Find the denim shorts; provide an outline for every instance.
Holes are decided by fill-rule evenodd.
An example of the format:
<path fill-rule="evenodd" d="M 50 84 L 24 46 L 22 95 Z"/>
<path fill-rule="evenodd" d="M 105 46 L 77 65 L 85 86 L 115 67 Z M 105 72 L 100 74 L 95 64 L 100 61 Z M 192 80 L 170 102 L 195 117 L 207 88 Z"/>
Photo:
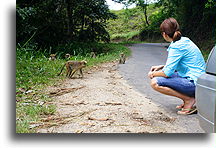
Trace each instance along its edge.
<path fill-rule="evenodd" d="M 181 77 L 176 73 L 175 72 L 172 76 L 167 78 L 163 77 L 157 77 L 153 78 L 156 79 L 157 83 L 159 86 L 163 86 L 168 87 L 181 93 L 191 97 L 195 97 L 195 89 L 196 87 L 193 80 L 188 80 L 187 78 Z"/>

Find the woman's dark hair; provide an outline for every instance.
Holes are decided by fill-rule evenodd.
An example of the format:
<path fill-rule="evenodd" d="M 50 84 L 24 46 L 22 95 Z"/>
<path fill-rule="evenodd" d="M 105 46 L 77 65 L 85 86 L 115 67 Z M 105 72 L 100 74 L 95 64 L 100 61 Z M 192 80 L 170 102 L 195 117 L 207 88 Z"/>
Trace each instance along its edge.
<path fill-rule="evenodd" d="M 177 21 L 173 18 L 170 18 L 166 19 L 162 22 L 160 26 L 160 30 L 161 32 L 165 32 L 169 37 L 173 39 L 174 42 L 180 40 L 182 35 L 181 34 L 180 30 L 179 29 L 179 25 Z"/>

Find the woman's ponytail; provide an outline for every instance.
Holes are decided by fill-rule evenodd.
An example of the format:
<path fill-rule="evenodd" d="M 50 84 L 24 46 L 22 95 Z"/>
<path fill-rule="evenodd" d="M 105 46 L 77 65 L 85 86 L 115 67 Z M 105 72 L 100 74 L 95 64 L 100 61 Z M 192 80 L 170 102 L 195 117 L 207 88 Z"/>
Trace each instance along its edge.
<path fill-rule="evenodd" d="M 181 32 L 179 31 L 175 31 L 174 35 L 173 36 L 173 40 L 174 42 L 180 40 L 182 35 L 181 36 Z"/>

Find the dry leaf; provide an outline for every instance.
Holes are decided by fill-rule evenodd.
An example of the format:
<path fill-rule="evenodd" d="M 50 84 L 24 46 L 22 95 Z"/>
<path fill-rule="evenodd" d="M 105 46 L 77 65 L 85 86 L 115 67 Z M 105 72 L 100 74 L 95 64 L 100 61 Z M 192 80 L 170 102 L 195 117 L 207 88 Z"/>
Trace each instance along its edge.
<path fill-rule="evenodd" d="M 106 105 L 122 105 L 122 103 L 118 102 L 105 102 Z"/>
<path fill-rule="evenodd" d="M 99 119 L 92 117 L 88 117 L 88 120 L 93 120 L 102 121 L 106 121 L 110 119 L 107 118 L 97 118 Z"/>

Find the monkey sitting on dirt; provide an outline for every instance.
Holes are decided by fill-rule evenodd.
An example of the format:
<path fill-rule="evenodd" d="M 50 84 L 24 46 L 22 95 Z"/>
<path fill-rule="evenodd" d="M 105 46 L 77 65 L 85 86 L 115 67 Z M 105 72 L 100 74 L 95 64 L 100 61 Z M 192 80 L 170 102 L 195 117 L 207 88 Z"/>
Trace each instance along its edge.
<path fill-rule="evenodd" d="M 119 64 L 125 64 L 126 58 L 125 54 L 123 53 L 120 54 Z"/>
<path fill-rule="evenodd" d="M 91 58 L 96 58 L 96 56 L 95 52 L 91 52 L 90 55 Z"/>
<path fill-rule="evenodd" d="M 66 66 L 66 77 L 71 78 L 72 78 L 72 77 L 75 73 L 75 72 L 79 70 L 80 75 L 81 73 L 81 78 L 83 77 L 82 68 L 86 67 L 87 62 L 83 60 L 84 61 L 67 61 L 63 66 L 60 73 L 59 72 L 58 77 L 62 72 L 65 66 Z"/>

